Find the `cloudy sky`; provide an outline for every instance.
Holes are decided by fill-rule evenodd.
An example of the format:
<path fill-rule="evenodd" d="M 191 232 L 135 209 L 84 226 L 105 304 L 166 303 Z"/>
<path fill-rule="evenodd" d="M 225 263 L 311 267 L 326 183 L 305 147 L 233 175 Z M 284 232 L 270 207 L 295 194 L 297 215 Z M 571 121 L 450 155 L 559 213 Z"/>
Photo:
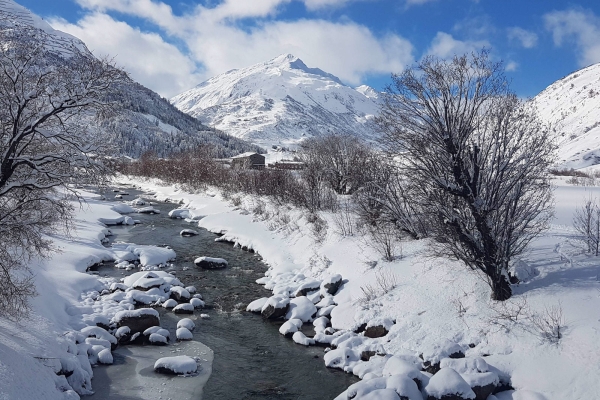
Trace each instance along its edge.
<path fill-rule="evenodd" d="M 393 71 L 397 73 L 429 53 L 446 58 L 486 46 L 495 58 L 503 61 L 514 90 L 522 97 L 533 96 L 556 80 L 580 68 L 600 61 L 600 0 L 564 1 L 554 0 L 96 0 L 15 0 L 47 20 L 53 27 L 80 37 L 96 55 L 110 55 L 138 81 L 169 98 L 219 73 L 265 61 L 284 53 L 291 53 L 302 59 L 309 67 L 318 67 L 337 76 L 348 85 L 368 84 L 382 90 Z"/>

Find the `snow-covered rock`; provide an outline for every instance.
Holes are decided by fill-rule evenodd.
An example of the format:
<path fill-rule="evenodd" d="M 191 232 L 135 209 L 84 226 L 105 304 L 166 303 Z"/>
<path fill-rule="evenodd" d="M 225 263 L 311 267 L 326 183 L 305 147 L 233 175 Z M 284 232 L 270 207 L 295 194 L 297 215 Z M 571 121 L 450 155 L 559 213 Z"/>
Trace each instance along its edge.
<path fill-rule="evenodd" d="M 151 206 L 146 206 L 148 207 L 143 207 L 135 209 L 135 212 L 142 214 L 160 214 L 160 210 L 156 209 L 155 208 Z"/>
<path fill-rule="evenodd" d="M 193 339 L 193 335 L 190 330 L 184 327 L 183 327 L 176 329 L 176 336 L 177 340 L 191 340 Z"/>
<path fill-rule="evenodd" d="M 169 299 L 162 303 L 162 306 L 165 308 L 172 308 L 178 305 L 177 301 L 173 299 Z"/>
<path fill-rule="evenodd" d="M 304 296 L 290 300 L 288 313 L 287 311 L 286 315 L 286 319 L 299 319 L 305 322 L 312 320 L 313 316 L 317 313 L 317 309 L 313 303 L 308 299 Z"/>
<path fill-rule="evenodd" d="M 263 307 L 268 300 L 270 298 L 264 297 L 250 302 L 246 308 L 246 312 L 247 311 L 255 313 L 259 313 L 261 312 Z"/>
<path fill-rule="evenodd" d="M 111 352 L 110 349 L 105 348 L 99 352 L 97 356 L 98 360 L 98 363 L 106 365 L 113 364 L 113 357 Z"/>
<path fill-rule="evenodd" d="M 205 306 L 205 302 L 202 300 L 198 298 L 191 298 L 189 302 L 195 309 L 202 308 Z"/>
<path fill-rule="evenodd" d="M 181 236 L 185 237 L 189 237 L 196 236 L 199 234 L 198 231 L 197 231 L 190 229 L 183 229 L 180 233 Z"/>
<path fill-rule="evenodd" d="M 180 304 L 173 308 L 173 312 L 176 314 L 193 314 L 194 308 L 193 304 L 187 303 L 182 303 L 184 304 Z"/>
<path fill-rule="evenodd" d="M 157 345 L 161 346 L 169 344 L 168 343 L 168 338 L 158 333 L 153 333 L 149 335 L 149 343 L 153 345 Z"/>
<path fill-rule="evenodd" d="M 168 214 L 169 217 L 175 219 L 183 219 L 190 218 L 191 214 L 189 209 L 173 209 L 175 210 L 171 210 Z"/>
<path fill-rule="evenodd" d="M 112 319 L 112 322 L 116 323 L 118 327 L 126 326 L 130 328 L 131 333 L 143 332 L 150 327 L 160 325 L 159 313 L 156 310 L 148 308 L 143 308 L 139 309 L 118 311 Z"/>
<path fill-rule="evenodd" d="M 393 399 L 397 400 L 401 399 L 406 400 L 422 400 L 423 398 L 415 382 L 405 375 L 393 375 L 395 376 L 377 378 L 361 381 L 350 386 L 347 391 L 347 399 L 362 400 L 366 399 L 379 400 Z"/>
<path fill-rule="evenodd" d="M 470 386 L 457 372 L 450 368 L 441 368 L 429 381 L 429 382 L 425 388 L 425 392 L 428 396 L 428 400 L 440 400 L 454 395 L 457 400 L 468 399 L 473 399 L 477 398 Z"/>
<path fill-rule="evenodd" d="M 277 319 L 286 316 L 289 307 L 290 301 L 288 297 L 280 295 L 276 295 L 271 297 L 264 303 L 260 313 L 266 318 L 269 319 Z"/>
<path fill-rule="evenodd" d="M 279 330 L 280 334 L 281 334 L 287 337 L 290 337 L 300 329 L 303 324 L 302 320 L 296 319 L 290 319 L 280 326 Z"/>
<path fill-rule="evenodd" d="M 134 208 L 126 204 L 122 203 L 116 203 L 110 208 L 115 211 L 121 214 L 126 214 L 135 212 Z"/>
<path fill-rule="evenodd" d="M 195 373 L 197 370 L 197 365 L 196 361 L 192 358 L 188 356 L 182 355 L 183 356 L 167 357 L 161 358 L 155 362 L 154 366 L 154 370 L 160 373 L 180 375 L 186 375 Z"/>
<path fill-rule="evenodd" d="M 195 328 L 195 324 L 191 319 L 187 318 L 183 318 L 177 322 L 177 328 L 185 328 L 191 331 L 193 331 Z"/>
<path fill-rule="evenodd" d="M 303 332 L 298 331 L 293 334 L 292 339 L 295 343 L 300 344 L 305 346 L 314 345 L 314 340 L 305 336 Z"/>
<path fill-rule="evenodd" d="M 187 301 L 191 299 L 191 294 L 184 288 L 180 286 L 174 286 L 170 288 L 170 294 L 171 298 L 179 302 L 183 301 Z"/>
<path fill-rule="evenodd" d="M 228 263 L 225 259 L 220 258 L 216 258 L 203 256 L 196 258 L 194 262 L 196 266 L 200 267 L 204 269 L 218 269 L 227 267 Z"/>
<path fill-rule="evenodd" d="M 321 293 L 323 296 L 330 295 L 335 295 L 342 283 L 342 276 L 339 274 L 335 274 L 323 280 L 320 287 Z"/>

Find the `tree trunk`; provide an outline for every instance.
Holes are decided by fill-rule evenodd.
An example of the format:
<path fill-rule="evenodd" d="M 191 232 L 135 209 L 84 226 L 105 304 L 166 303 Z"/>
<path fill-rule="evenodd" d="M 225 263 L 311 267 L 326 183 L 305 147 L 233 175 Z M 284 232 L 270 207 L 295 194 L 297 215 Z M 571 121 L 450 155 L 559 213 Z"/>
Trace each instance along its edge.
<path fill-rule="evenodd" d="M 495 277 L 491 277 L 492 300 L 500 301 L 504 301 L 509 299 L 512 295 L 512 290 L 510 284 L 506 278 L 506 276 L 502 274 L 502 275 Z"/>

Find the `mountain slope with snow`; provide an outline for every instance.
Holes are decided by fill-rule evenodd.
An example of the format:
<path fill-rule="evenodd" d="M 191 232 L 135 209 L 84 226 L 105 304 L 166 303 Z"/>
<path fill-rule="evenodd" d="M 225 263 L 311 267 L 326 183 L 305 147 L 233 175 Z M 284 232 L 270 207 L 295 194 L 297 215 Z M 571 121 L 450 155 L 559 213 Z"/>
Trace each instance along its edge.
<path fill-rule="evenodd" d="M 160 156 L 166 156 L 171 153 L 188 150 L 204 144 L 213 145 L 216 157 L 226 157 L 248 151 L 260 151 L 257 147 L 206 126 L 196 119 L 180 111 L 156 93 L 132 80 L 128 80 L 110 100 L 116 101 L 123 108 L 118 116 L 100 126 L 90 126 L 98 134 L 106 137 L 107 142 L 113 146 L 118 154 L 136 157 L 147 151 L 153 151 Z M 44 20 L 12 0 L 0 0 L 0 26 L 6 28 L 24 29 L 29 28 L 38 29 L 46 34 L 47 46 L 68 56 L 70 51 L 79 51 L 91 54 L 84 43 L 76 37 L 54 29 Z"/>
<path fill-rule="evenodd" d="M 377 94 L 373 89 L 364 86 L 357 90 L 343 84 L 336 77 L 317 68 L 309 68 L 298 57 L 288 54 L 243 69 L 232 70 L 212 78 L 187 91 L 172 98 L 171 102 L 178 108 L 207 124 L 237 137 L 262 145 L 293 145 L 305 137 L 322 135 L 330 132 L 347 133 L 367 138 L 372 138 L 376 131 L 371 119 L 378 111 Z"/>
<path fill-rule="evenodd" d="M 555 134 L 559 150 L 558 166 L 565 168 L 573 168 L 577 169 L 600 163 L 600 63 L 579 70 L 555 82 L 535 97 L 532 101 L 537 108 L 540 116 L 544 122 L 548 123 Z"/>

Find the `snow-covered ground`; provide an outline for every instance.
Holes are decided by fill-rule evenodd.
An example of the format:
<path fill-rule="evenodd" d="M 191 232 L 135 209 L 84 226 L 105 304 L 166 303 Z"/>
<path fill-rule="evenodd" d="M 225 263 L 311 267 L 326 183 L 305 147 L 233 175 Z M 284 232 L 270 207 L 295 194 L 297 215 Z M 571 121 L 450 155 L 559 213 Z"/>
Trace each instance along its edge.
<path fill-rule="evenodd" d="M 493 304 L 489 299 L 489 289 L 481 279 L 458 262 L 427 257 L 428 240 L 401 242 L 401 257 L 388 263 L 359 235 L 343 237 L 338 233 L 331 214 L 321 214 L 328 226 L 326 233 L 313 229 L 304 212 L 286 207 L 275 207 L 249 197 L 242 197 L 241 207 L 230 205 L 216 190 L 193 194 L 151 181 L 140 183 L 143 188 L 156 193 L 157 198 L 185 202 L 182 206 L 195 215 L 202 215 L 199 226 L 223 235 L 220 239 L 259 252 L 270 268 L 266 277 L 258 280 L 277 295 L 269 303 L 282 305 L 299 300 L 293 296 L 299 288 L 326 281 L 337 274 L 343 276 L 344 282 L 337 294 L 322 301 L 309 292 L 308 297 L 318 308 L 331 313 L 331 326 L 342 333 L 331 335 L 338 347 L 326 354 L 325 362 L 369 380 L 381 376 L 391 354 L 411 361 L 420 356 L 432 364 L 442 360 L 442 366 L 452 364 L 446 356 L 457 351 L 464 353 L 468 362 L 478 363 L 483 356 L 492 373 L 505 383 L 509 382 L 517 391 L 504 393 L 501 398 L 587 399 L 600 397 L 600 278 L 599 259 L 585 254 L 571 226 L 574 209 L 591 195 L 600 195 L 600 188 L 572 187 L 557 179 L 556 198 L 556 217 L 549 231 L 533 243 L 529 252 L 517 263 L 517 272 L 523 283 L 513 286 L 515 296 L 505 304 Z M 556 310 L 562 311 L 561 339 L 555 344 L 533 321 L 542 321 Z M 390 330 L 385 336 L 373 339 L 351 332 L 361 327 L 383 326 Z M 296 321 L 313 313 L 311 306 L 300 301 L 286 316 Z M 372 351 L 370 362 L 359 361 L 362 351 Z M 294 342 L 310 345 L 312 341 L 294 334 Z M 264 298 L 252 305 L 257 311 L 267 306 Z M 467 380 L 469 371 L 454 366 Z M 378 285 L 378 279 L 389 282 L 385 290 Z M 291 334 L 296 331 L 289 326 L 282 333 Z M 364 292 L 370 289 L 373 294 L 367 299 Z M 127 184 L 135 181 L 122 178 Z"/>
<path fill-rule="evenodd" d="M 557 167 L 579 169 L 581 168 L 600 163 L 600 116 L 598 109 L 600 98 L 600 64 L 595 64 L 574 72 L 552 84 L 531 100 L 532 104 L 537 107 L 541 119 L 550 126 L 556 138 L 556 142 L 560 147 L 560 159 Z"/>
<path fill-rule="evenodd" d="M 47 259 L 34 260 L 30 265 L 34 275 L 38 295 L 31 300 L 31 315 L 18 321 L 12 321 L 0 318 L 0 398 L 10 400 L 51 399 L 78 399 L 79 395 L 92 394 L 93 365 L 113 363 L 112 351 L 119 341 L 133 340 L 147 332 L 137 333 L 124 326 L 114 332 L 109 326 L 118 327 L 124 318 L 149 316 L 158 322 L 158 312 L 149 308 L 133 310 L 135 304 L 151 304 L 166 301 L 175 292 L 180 294 L 178 301 L 194 308 L 194 304 L 183 303 L 191 298 L 189 292 L 176 277 L 158 269 L 176 256 L 172 249 L 160 247 L 118 244 L 106 249 L 102 244 L 111 233 L 103 222 L 124 223 L 123 216 L 113 209 L 129 212 L 127 207 L 104 201 L 94 194 L 81 192 L 86 201 L 81 208 L 75 201 L 76 210 L 69 233 L 58 232 L 51 237 L 55 247 L 60 250 Z M 140 393 L 147 399 L 160 398 L 165 390 L 179 398 L 188 398 L 198 391 L 210 375 L 211 350 L 197 342 L 179 346 L 177 350 L 195 356 L 204 371 L 198 380 L 184 384 L 172 380 L 168 381 L 139 376 L 134 378 L 145 388 Z M 138 268 L 157 271 L 141 271 L 120 282 L 113 278 L 105 278 L 86 272 L 88 268 L 102 262 L 114 260 L 116 267 L 128 270 Z M 168 343 L 169 332 L 155 325 L 151 333 Z M 145 360 L 152 356 L 152 351 L 132 348 L 131 354 L 143 353 Z"/>

